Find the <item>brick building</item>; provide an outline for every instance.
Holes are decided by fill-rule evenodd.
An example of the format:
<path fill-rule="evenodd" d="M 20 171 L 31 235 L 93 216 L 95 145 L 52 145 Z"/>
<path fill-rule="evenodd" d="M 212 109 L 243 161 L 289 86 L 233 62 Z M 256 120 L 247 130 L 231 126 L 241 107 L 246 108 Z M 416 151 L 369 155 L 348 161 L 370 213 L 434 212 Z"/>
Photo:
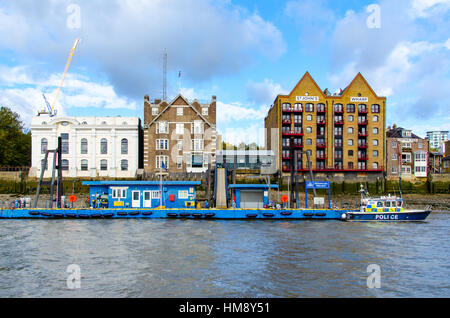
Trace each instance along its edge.
<path fill-rule="evenodd" d="M 384 171 L 385 163 L 385 144 L 386 98 L 378 96 L 359 72 L 349 85 L 339 93 L 330 94 L 326 88 L 323 92 L 307 71 L 289 95 L 278 95 L 265 118 L 266 138 L 266 149 L 275 151 L 276 157 L 276 165 L 283 174 L 289 174 L 293 169 L 300 173 L 307 171 L 306 157 L 294 150 L 301 150 L 310 154 L 313 171 L 328 173 L 330 176 L 352 174 L 358 176 L 370 174 L 382 176 Z M 297 154 L 297 167 L 294 167 L 293 153 Z"/>
<path fill-rule="evenodd" d="M 201 103 L 196 100 L 190 102 L 180 94 L 170 102 L 158 100 L 151 101 L 147 95 L 144 99 L 144 172 L 160 173 L 162 161 L 170 172 L 205 172 L 210 161 L 213 165 L 215 161 L 216 145 L 216 97 L 212 96 L 211 103 Z"/>
<path fill-rule="evenodd" d="M 412 133 L 411 131 L 394 125 L 393 129 L 388 129 L 386 133 L 387 145 L 387 155 L 386 153 L 387 167 L 386 171 L 388 179 L 397 179 L 401 173 L 402 179 L 407 179 L 411 180 L 420 179 L 426 179 L 428 175 L 428 165 L 429 143 L 427 139 L 424 139 Z"/>

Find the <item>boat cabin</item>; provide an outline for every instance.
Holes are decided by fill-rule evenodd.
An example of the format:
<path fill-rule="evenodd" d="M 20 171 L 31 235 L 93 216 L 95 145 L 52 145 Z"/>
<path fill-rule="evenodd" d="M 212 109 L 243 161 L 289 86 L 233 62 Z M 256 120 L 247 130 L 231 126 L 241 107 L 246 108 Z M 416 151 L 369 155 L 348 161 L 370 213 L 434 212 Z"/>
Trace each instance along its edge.
<path fill-rule="evenodd" d="M 394 196 L 386 196 L 388 197 L 373 198 L 369 198 L 363 199 L 362 203 L 362 207 L 363 211 L 368 212 L 397 212 L 402 211 L 403 207 L 403 198 L 398 198 Z"/>
<path fill-rule="evenodd" d="M 202 183 L 199 181 L 165 181 L 161 182 L 157 181 L 86 181 L 81 184 L 90 186 L 90 195 L 89 199 L 91 207 L 104 208 L 156 208 L 161 206 L 167 208 L 178 208 L 195 207 L 195 187 Z"/>

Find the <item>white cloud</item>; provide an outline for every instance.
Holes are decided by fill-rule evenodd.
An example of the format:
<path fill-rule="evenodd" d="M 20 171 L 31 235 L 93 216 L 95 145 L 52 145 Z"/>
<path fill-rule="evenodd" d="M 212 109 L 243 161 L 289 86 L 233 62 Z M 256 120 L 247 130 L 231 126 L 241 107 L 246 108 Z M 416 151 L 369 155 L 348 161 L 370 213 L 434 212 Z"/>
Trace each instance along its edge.
<path fill-rule="evenodd" d="M 229 123 L 239 121 L 260 121 L 264 119 L 268 112 L 269 106 L 262 106 L 258 109 L 253 108 L 247 105 L 242 105 L 240 102 L 226 103 L 219 101 L 217 103 L 217 120 L 219 124 Z"/>
<path fill-rule="evenodd" d="M 445 12 L 446 10 L 450 9 L 450 0 L 414 0 L 412 4 L 412 9 L 410 13 L 413 18 L 417 17 L 422 18 L 426 18 L 434 14 L 439 13 Z"/>
<path fill-rule="evenodd" d="M 248 99 L 256 104 L 260 104 L 271 105 L 275 99 L 277 95 L 285 93 L 280 84 L 275 83 L 271 80 L 265 78 L 263 82 L 256 82 L 250 81 L 246 84 L 246 88 Z"/>
<path fill-rule="evenodd" d="M 247 125 L 248 126 L 235 128 L 228 127 L 224 129 L 219 130 L 219 132 L 222 136 L 222 141 L 230 143 L 234 145 L 238 145 L 243 142 L 246 144 L 249 144 L 254 142 L 260 146 L 264 146 L 265 142 L 264 141 L 265 136 L 264 131 L 264 124 L 255 122 Z"/>

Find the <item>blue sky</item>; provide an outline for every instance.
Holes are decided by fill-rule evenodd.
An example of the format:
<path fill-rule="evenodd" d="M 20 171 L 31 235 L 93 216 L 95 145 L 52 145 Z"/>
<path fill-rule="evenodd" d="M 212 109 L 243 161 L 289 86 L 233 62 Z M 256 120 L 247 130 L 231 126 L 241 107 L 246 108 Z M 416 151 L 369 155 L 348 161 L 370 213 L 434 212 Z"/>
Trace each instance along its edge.
<path fill-rule="evenodd" d="M 182 72 L 181 91 L 190 99 L 208 100 L 215 94 L 218 100 L 218 130 L 228 142 L 263 142 L 263 120 L 276 95 L 289 92 L 308 70 L 321 88 L 334 92 L 345 87 L 359 71 L 377 93 L 388 98 L 387 125 L 396 124 L 410 129 L 423 137 L 427 130 L 441 129 L 450 130 L 450 0 L 314 1 L 187 0 L 183 1 L 161 0 L 108 0 L 102 1 L 28 0 L 0 1 L 0 104 L 12 108 L 28 123 L 37 110 L 44 107 L 42 92 L 52 101 L 74 39 L 81 38 L 56 108 L 61 115 L 134 116 L 143 117 L 143 96 L 148 93 L 152 99 L 161 97 L 163 49 L 168 49 L 168 93 L 171 98 L 179 92 L 178 71 Z"/>

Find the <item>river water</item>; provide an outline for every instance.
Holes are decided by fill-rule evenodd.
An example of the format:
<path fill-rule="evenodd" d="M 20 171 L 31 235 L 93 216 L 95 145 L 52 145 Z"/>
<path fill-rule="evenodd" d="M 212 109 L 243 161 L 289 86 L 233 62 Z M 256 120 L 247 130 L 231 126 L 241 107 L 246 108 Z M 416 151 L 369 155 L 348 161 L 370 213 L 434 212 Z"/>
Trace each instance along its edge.
<path fill-rule="evenodd" d="M 349 223 L 337 221 L 228 221 L 170 220 L 4 220 L 0 220 L 0 297 L 450 297 L 450 212 L 433 212 L 424 223 Z M 380 267 L 380 288 L 367 288 L 367 268 L 371 263 Z M 67 282 L 69 275 L 66 268 L 72 264 L 78 265 L 81 271 L 80 288 L 70 289 Z"/>

